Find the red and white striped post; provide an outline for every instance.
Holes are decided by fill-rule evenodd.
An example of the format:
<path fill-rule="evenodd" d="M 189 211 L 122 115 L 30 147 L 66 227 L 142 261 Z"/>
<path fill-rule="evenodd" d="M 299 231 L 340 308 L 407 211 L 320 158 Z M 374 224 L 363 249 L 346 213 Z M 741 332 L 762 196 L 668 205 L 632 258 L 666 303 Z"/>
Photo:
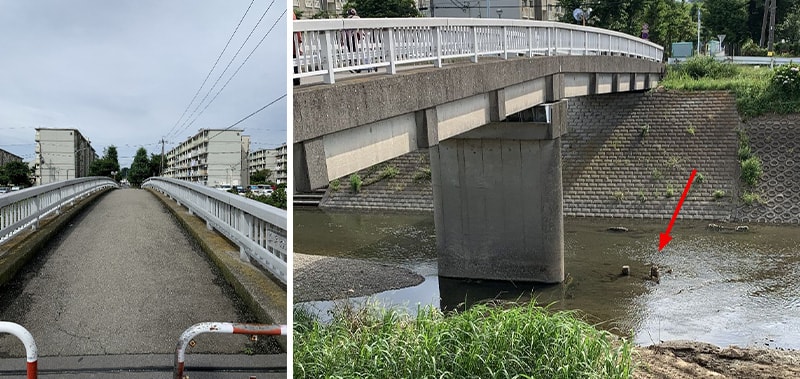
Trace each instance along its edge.
<path fill-rule="evenodd" d="M 26 367 L 27 371 L 27 379 L 37 379 L 38 373 L 37 365 L 38 353 L 36 345 L 33 336 L 23 327 L 16 323 L 0 321 L 0 333 L 5 333 L 13 335 L 19 339 L 23 344 L 26 350 L 26 359 L 27 363 Z"/>
<path fill-rule="evenodd" d="M 184 370 L 185 356 L 185 351 L 190 342 L 195 336 L 205 333 L 240 334 L 251 335 L 287 335 L 288 329 L 286 325 L 245 324 L 239 323 L 214 322 L 206 322 L 196 324 L 184 331 L 179 340 L 176 347 L 174 371 L 174 379 L 182 379 Z"/>

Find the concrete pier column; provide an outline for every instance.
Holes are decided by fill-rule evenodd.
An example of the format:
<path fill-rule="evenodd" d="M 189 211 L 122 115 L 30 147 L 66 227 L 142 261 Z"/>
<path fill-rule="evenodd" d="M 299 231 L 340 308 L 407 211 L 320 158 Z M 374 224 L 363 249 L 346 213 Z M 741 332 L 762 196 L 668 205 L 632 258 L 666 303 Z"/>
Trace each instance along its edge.
<path fill-rule="evenodd" d="M 434 199 L 439 275 L 443 277 L 528 281 L 555 283 L 564 280 L 563 247 L 563 214 L 560 137 L 566 130 L 566 102 L 553 104 L 550 123 L 526 122 L 495 122 L 461 135 L 444 140 L 430 149 Z"/>

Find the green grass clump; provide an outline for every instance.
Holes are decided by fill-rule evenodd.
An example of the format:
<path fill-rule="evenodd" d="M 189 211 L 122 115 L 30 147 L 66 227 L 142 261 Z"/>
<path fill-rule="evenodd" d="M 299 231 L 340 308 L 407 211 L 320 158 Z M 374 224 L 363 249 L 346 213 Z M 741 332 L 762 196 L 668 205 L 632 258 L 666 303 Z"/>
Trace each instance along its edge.
<path fill-rule="evenodd" d="M 631 374 L 631 342 L 619 339 L 607 332 L 598 330 L 578 318 L 576 312 L 566 311 L 552 313 L 548 309 L 531 304 L 517 304 L 498 306 L 477 305 L 462 313 L 446 315 L 434 307 L 420 308 L 416 318 L 398 310 L 384 309 L 373 304 L 333 312 L 333 320 L 328 324 L 322 324 L 306 314 L 295 315 L 294 344 L 294 376 L 299 378 L 628 378 Z"/>
<path fill-rule="evenodd" d="M 726 194 L 724 190 L 715 190 L 712 195 L 716 200 L 718 200 L 724 197 Z"/>
<path fill-rule="evenodd" d="M 350 180 L 351 188 L 352 189 L 354 193 L 359 193 L 361 189 L 363 183 L 361 178 L 359 174 L 355 173 L 350 176 Z"/>
<path fill-rule="evenodd" d="M 338 179 L 334 179 L 330 184 L 331 189 L 334 191 L 339 191 L 340 187 L 340 180 Z"/>
<path fill-rule="evenodd" d="M 743 181 L 752 187 L 756 186 L 758 182 L 763 174 L 761 163 L 759 158 L 755 156 L 752 156 L 747 159 L 741 162 L 741 177 Z"/>
<path fill-rule="evenodd" d="M 752 205 L 756 203 L 763 203 L 763 201 L 759 194 L 754 192 L 745 192 L 741 197 L 742 201 L 748 206 Z"/>

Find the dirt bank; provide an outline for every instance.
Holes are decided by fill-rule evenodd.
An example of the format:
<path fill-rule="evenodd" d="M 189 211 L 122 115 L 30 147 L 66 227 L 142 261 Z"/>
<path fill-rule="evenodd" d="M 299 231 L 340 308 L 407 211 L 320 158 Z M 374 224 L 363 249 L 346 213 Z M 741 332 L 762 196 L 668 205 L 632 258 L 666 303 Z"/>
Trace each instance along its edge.
<path fill-rule="evenodd" d="M 294 303 L 319 300 L 330 300 L 365 296 L 388 290 L 418 285 L 423 282 L 424 278 L 410 270 L 404 268 L 355 259 L 325 257 L 294 253 Z"/>
<path fill-rule="evenodd" d="M 672 341 L 653 346 L 638 348 L 634 352 L 637 365 L 633 379 L 731 378 L 765 379 L 770 378 L 800 378 L 800 352 L 770 349 L 750 349 L 734 347 L 722 348 L 710 344 L 691 341 Z"/>

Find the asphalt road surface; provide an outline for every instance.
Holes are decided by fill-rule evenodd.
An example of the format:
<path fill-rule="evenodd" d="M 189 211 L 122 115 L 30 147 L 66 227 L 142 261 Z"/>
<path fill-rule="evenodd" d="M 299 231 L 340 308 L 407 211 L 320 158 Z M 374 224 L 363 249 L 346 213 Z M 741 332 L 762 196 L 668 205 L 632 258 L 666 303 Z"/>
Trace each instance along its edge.
<path fill-rule="evenodd" d="M 110 192 L 83 212 L 31 263 L 11 282 L 0 289 L 0 320 L 16 322 L 27 328 L 35 338 L 40 357 L 55 356 L 76 356 L 134 354 L 172 354 L 180 333 L 195 323 L 207 321 L 252 322 L 254 318 L 245 311 L 241 303 L 204 255 L 153 195 L 143 190 L 125 189 Z M 252 343 L 243 335 L 206 334 L 196 338 L 197 345 L 186 353 L 214 353 L 231 354 L 259 352 L 265 342 Z M 0 358 L 25 356 L 23 346 L 12 336 L 0 334 Z"/>

